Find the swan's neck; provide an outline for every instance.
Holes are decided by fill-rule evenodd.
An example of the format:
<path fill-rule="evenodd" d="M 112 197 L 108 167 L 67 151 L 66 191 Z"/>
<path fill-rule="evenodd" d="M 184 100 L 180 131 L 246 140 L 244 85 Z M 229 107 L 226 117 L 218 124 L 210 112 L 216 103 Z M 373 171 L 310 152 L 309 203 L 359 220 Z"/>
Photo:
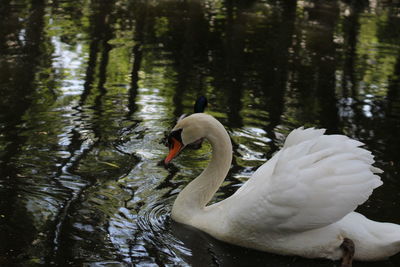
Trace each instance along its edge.
<path fill-rule="evenodd" d="M 230 168 L 232 157 L 232 145 L 228 134 L 224 128 L 216 119 L 210 126 L 205 137 L 210 143 L 212 147 L 212 157 L 206 169 L 183 189 L 178 196 L 173 206 L 172 213 L 172 218 L 176 221 L 183 223 L 190 224 L 190 220 L 196 215 L 204 211 L 204 208 L 211 199 L 223 182 Z"/>

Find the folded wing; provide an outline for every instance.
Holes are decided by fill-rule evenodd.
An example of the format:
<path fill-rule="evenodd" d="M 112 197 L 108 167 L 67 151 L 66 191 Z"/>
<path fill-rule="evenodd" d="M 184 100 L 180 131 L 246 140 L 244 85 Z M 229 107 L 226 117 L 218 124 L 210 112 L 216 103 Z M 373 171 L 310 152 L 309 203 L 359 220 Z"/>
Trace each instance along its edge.
<path fill-rule="evenodd" d="M 223 202 L 229 202 L 228 220 L 237 226 L 242 224 L 255 230 L 282 231 L 303 231 L 322 227 L 337 221 L 366 201 L 374 189 L 382 184 L 380 177 L 374 174 L 382 171 L 372 166 L 374 162 L 371 152 L 361 148 L 362 143 L 342 135 L 324 135 L 324 130 L 306 129 L 300 128 L 295 130 L 288 136 L 282 149 L 271 159 L 259 168 L 247 182 L 231 197 Z"/>

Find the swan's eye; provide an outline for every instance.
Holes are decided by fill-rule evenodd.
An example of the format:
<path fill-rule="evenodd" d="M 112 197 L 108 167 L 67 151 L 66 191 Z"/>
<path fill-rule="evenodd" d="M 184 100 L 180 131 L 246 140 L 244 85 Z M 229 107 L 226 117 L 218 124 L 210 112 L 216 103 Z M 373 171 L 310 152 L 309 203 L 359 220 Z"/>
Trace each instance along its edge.
<path fill-rule="evenodd" d="M 180 142 L 181 144 L 182 142 L 182 136 L 181 138 L 182 129 L 177 129 L 179 130 L 172 131 L 169 135 L 167 140 L 167 144 L 170 149 L 171 149 L 174 144 L 173 139 L 173 138 Z"/>

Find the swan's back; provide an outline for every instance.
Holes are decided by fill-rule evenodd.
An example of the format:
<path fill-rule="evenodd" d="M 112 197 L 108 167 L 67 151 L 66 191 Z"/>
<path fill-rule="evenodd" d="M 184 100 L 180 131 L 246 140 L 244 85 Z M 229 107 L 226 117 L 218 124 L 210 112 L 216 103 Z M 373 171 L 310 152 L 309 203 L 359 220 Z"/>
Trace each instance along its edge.
<path fill-rule="evenodd" d="M 229 219 L 235 226 L 244 225 L 258 231 L 290 231 L 299 232 L 319 228 L 338 221 L 368 199 L 374 189 L 382 184 L 380 177 L 374 174 L 381 171 L 371 165 L 374 163 L 372 153 L 360 147 L 362 143 L 342 135 L 324 135 L 324 130 L 307 129 L 299 128 L 289 134 L 282 149 L 256 171 L 253 175 L 232 197 L 225 200 L 226 206 L 230 207 Z"/>

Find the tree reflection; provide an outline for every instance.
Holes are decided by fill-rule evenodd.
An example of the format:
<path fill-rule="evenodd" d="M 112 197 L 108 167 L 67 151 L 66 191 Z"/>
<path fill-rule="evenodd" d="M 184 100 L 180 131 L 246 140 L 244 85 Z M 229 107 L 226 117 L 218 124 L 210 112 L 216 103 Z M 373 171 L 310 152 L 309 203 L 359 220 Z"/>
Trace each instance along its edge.
<path fill-rule="evenodd" d="M 105 85 L 107 78 L 107 69 L 111 47 L 109 43 L 113 36 L 111 26 L 112 21 L 110 15 L 113 10 L 114 1 L 92 1 L 90 5 L 91 12 L 90 19 L 89 36 L 91 41 L 89 48 L 89 57 L 86 70 L 85 81 L 80 99 L 79 104 L 75 109 L 78 111 L 76 115 L 79 119 L 75 129 L 72 129 L 72 133 L 71 144 L 69 148 L 70 157 L 64 161 L 61 169 L 67 165 L 68 175 L 77 175 L 84 179 L 82 186 L 72 189 L 74 191 L 66 201 L 64 207 L 57 218 L 54 236 L 54 248 L 53 255 L 46 260 L 49 262 L 57 262 L 61 263 L 75 257 L 76 246 L 77 241 L 73 240 L 73 235 L 84 235 L 84 230 L 73 226 L 79 223 L 79 215 L 74 218 L 69 217 L 72 214 L 78 214 L 82 207 L 79 202 L 84 201 L 83 193 L 101 177 L 96 177 L 96 173 L 88 172 L 84 172 L 85 164 L 90 164 L 93 159 L 92 152 L 97 156 L 98 150 L 107 149 L 102 142 L 105 142 L 103 136 L 106 131 L 107 126 L 102 124 L 103 110 L 103 98 L 107 92 Z M 83 122 L 87 122 L 86 113 L 93 113 L 90 123 L 93 134 L 93 143 L 88 146 L 80 132 L 86 128 Z M 92 106 L 88 106 L 87 99 L 95 94 L 94 103 Z M 97 79 L 98 82 L 96 88 L 99 92 L 93 92 L 93 88 Z"/>
<path fill-rule="evenodd" d="M 25 253 L 29 253 L 29 249 L 37 233 L 33 218 L 35 214 L 30 213 L 27 203 L 31 197 L 24 187 L 26 177 L 22 175 L 23 163 L 19 163 L 18 159 L 24 151 L 23 147 L 29 138 L 23 133 L 27 130 L 19 127 L 24 121 L 23 117 L 31 106 L 34 100 L 32 96 L 35 94 L 37 65 L 45 62 L 40 60 L 44 53 L 42 46 L 44 22 L 43 18 L 45 9 L 44 1 L 35 0 L 31 2 L 31 7 L 18 9 L 18 12 L 10 12 L 15 7 L 8 1 L 2 1 L 0 11 L 2 19 L 0 23 L 0 72 L 0 83 L 2 87 L 2 97 L 0 103 L 0 108 L 2 131 L 2 144 L 6 144 L 2 149 L 0 164 L 1 175 L 0 188 L 1 195 L 0 208 L 2 219 L 0 227 L 0 254 L 6 257 L 3 264 L 0 257 L 0 264 L 8 265 L 13 263 L 16 259 Z M 26 15 L 26 21 L 21 21 L 18 17 Z"/>
<path fill-rule="evenodd" d="M 360 28 L 360 15 L 363 10 L 368 7 L 368 1 L 346 1 L 348 4 L 349 15 L 344 18 L 343 28 L 344 46 L 343 48 L 344 58 L 343 74 L 341 83 L 342 83 L 343 96 L 348 97 L 357 98 L 357 79 L 356 74 L 357 46 Z"/>

